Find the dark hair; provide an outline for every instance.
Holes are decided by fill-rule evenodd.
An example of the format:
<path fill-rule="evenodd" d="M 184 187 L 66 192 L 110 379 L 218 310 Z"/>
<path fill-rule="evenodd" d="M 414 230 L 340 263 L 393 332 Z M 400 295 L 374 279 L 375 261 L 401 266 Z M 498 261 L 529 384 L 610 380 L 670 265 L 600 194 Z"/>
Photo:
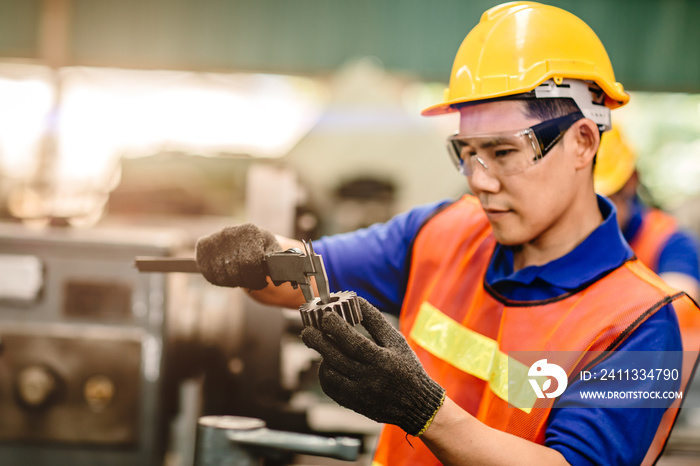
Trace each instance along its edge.
<path fill-rule="evenodd" d="M 534 98 L 534 91 L 529 93 L 519 94 L 457 104 L 452 107 L 458 110 L 463 107 L 489 102 L 504 101 L 518 101 L 523 103 L 525 117 L 534 118 L 544 121 L 567 115 L 580 110 L 574 100 L 570 98 L 554 98 L 540 99 Z"/>
<path fill-rule="evenodd" d="M 580 110 L 574 100 L 569 98 L 552 98 L 548 99 L 523 99 L 525 117 L 538 119 L 544 121 L 567 115 Z M 597 152 L 593 159 L 592 166 L 595 167 L 597 160 Z"/>
<path fill-rule="evenodd" d="M 551 98 L 549 99 L 525 99 L 521 101 L 524 103 L 524 112 L 526 117 L 531 118 L 535 118 L 544 121 L 556 118 L 570 114 L 580 110 L 572 98 Z"/>

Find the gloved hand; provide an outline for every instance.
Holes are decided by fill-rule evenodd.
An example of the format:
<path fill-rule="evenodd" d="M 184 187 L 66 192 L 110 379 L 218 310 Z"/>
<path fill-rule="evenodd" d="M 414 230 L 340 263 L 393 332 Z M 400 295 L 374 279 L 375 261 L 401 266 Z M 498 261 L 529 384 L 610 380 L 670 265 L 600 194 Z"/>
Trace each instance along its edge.
<path fill-rule="evenodd" d="M 366 328 L 374 341 L 361 334 L 334 312 L 326 312 L 321 319 L 321 330 L 306 326 L 301 335 L 303 342 L 320 353 L 323 357 L 319 370 L 320 383 L 324 392 L 338 403 L 378 422 L 397 425 L 411 435 L 420 435 L 428 427 L 444 400 L 445 390 L 427 375 L 417 357 L 404 338 L 382 315 L 378 310 L 362 298 L 358 298 L 363 315 L 362 325 Z"/>
<path fill-rule="evenodd" d="M 234 287 L 242 287 L 254 290 L 259 290 L 267 287 L 266 270 L 264 264 L 265 254 L 282 250 L 274 235 L 270 232 L 248 223 L 242 225 L 227 227 L 210 235 L 199 238 L 196 244 L 195 251 L 196 262 L 201 273 L 210 283 L 221 286 Z"/>

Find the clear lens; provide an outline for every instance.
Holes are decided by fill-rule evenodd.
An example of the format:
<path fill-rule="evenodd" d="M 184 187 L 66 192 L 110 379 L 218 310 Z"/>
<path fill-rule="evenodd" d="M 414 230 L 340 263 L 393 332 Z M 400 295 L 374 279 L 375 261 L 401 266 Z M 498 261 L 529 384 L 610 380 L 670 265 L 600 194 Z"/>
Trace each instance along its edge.
<path fill-rule="evenodd" d="M 467 176 L 471 176 L 477 164 L 495 174 L 508 175 L 519 173 L 535 163 L 535 161 L 541 157 L 538 144 L 532 131 L 528 129 L 513 133 L 509 132 L 460 137 L 456 134 L 448 139 L 448 151 L 453 162 L 461 173 Z"/>
<path fill-rule="evenodd" d="M 554 147 L 572 124 L 585 116 L 580 112 L 575 112 L 570 114 L 540 123 L 530 128 L 518 131 L 504 132 L 488 134 L 477 134 L 469 136 L 456 134 L 448 138 L 447 143 L 449 156 L 462 175 L 471 176 L 477 163 L 495 175 L 510 175 L 519 173 L 536 163 Z"/>

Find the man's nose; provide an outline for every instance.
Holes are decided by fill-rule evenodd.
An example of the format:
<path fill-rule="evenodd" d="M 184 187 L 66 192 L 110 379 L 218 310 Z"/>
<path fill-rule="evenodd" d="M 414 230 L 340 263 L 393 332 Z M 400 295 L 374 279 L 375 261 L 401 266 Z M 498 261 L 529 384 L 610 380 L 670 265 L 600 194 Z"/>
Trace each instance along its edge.
<path fill-rule="evenodd" d="M 480 158 L 476 157 L 473 162 L 471 168 L 471 174 L 468 178 L 470 186 L 473 192 L 496 192 L 500 190 L 500 182 L 488 168 L 486 164 Z"/>

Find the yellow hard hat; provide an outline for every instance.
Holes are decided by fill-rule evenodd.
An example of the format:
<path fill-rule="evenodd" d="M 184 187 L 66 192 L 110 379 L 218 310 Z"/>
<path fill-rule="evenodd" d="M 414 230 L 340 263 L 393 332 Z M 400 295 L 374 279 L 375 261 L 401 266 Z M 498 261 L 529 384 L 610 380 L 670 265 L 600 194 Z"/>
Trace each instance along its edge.
<path fill-rule="evenodd" d="M 532 2 L 509 2 L 489 9 L 482 16 L 478 25 L 472 29 L 461 44 L 454 61 L 449 86 L 445 91 L 444 102 L 423 110 L 422 115 L 437 115 L 456 111 L 454 105 L 466 102 L 484 100 L 533 91 L 546 81 L 551 80 L 558 85 L 566 78 L 573 80 L 595 81 L 605 94 L 604 105 L 611 109 L 627 104 L 629 97 L 622 85 L 616 81 L 610 60 L 601 42 L 591 28 L 576 16 L 559 8 Z"/>
<path fill-rule="evenodd" d="M 636 153 L 622 135 L 616 126 L 602 135 L 594 170 L 594 187 L 596 192 L 603 195 L 608 196 L 617 192 L 626 184 L 634 172 L 636 160 Z"/>

